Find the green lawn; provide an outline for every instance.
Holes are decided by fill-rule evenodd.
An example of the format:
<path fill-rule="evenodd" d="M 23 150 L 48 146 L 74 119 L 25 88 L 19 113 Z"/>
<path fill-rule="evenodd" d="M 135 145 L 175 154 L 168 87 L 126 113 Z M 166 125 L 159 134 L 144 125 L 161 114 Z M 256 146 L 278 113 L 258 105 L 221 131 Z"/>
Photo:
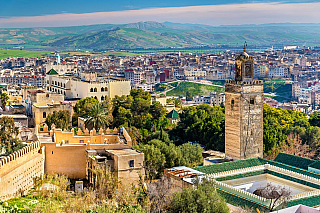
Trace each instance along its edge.
<path fill-rule="evenodd" d="M 3 59 L 11 57 L 21 57 L 26 58 L 37 57 L 41 57 L 47 54 L 51 53 L 51 51 L 38 51 L 20 50 L 10 50 L 0 49 L 0 59 Z"/>
<path fill-rule="evenodd" d="M 211 85 L 207 85 L 190 82 L 187 82 L 184 81 L 180 82 L 179 86 L 170 91 L 165 94 L 168 96 L 186 96 L 186 93 L 188 90 L 191 94 L 191 96 L 206 96 L 210 95 L 210 92 L 214 92 L 212 91 L 219 92 L 223 92 L 224 90 L 224 88 Z"/>

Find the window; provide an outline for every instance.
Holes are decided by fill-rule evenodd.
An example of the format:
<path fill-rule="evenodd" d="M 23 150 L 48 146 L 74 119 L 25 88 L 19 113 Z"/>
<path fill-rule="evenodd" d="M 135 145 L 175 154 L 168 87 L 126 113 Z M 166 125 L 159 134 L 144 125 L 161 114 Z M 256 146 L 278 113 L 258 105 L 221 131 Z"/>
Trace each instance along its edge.
<path fill-rule="evenodd" d="M 252 99 L 254 98 L 250 99 L 250 104 L 254 104 L 254 99 Z"/>
<path fill-rule="evenodd" d="M 65 140 L 65 144 L 69 144 L 69 140 Z"/>
<path fill-rule="evenodd" d="M 231 103 L 231 105 L 234 105 L 234 100 L 232 98 Z"/>
<path fill-rule="evenodd" d="M 106 86 L 104 90 L 107 91 L 108 91 L 108 88 Z"/>
<path fill-rule="evenodd" d="M 102 86 L 101 91 L 102 92 L 104 92 L 104 88 Z"/>
<path fill-rule="evenodd" d="M 130 160 L 129 163 L 129 167 L 134 167 L 134 160 Z"/>
<path fill-rule="evenodd" d="M 43 112 L 43 118 L 46 118 L 46 112 Z"/>
<path fill-rule="evenodd" d="M 94 88 L 94 92 L 97 92 L 97 88 Z"/>
<path fill-rule="evenodd" d="M 101 96 L 101 101 L 104 101 L 104 96 Z"/>
<path fill-rule="evenodd" d="M 53 150 L 52 153 L 53 155 Z"/>
<path fill-rule="evenodd" d="M 84 143 L 84 140 L 80 140 L 80 143 Z"/>
<path fill-rule="evenodd" d="M 91 87 L 90 92 L 93 92 L 93 88 L 92 89 Z"/>

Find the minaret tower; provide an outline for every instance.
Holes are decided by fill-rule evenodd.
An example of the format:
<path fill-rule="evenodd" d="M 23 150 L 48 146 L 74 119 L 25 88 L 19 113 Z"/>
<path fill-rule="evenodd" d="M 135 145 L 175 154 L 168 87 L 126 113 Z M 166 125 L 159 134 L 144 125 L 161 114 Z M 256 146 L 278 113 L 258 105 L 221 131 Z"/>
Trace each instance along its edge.
<path fill-rule="evenodd" d="M 258 80 L 253 80 L 254 60 L 253 56 L 249 56 L 245 51 L 246 43 L 245 41 L 244 52 L 235 58 L 235 80 L 226 80 L 225 85 L 225 155 L 232 158 L 235 160 L 257 157 L 263 157 L 263 82 Z"/>

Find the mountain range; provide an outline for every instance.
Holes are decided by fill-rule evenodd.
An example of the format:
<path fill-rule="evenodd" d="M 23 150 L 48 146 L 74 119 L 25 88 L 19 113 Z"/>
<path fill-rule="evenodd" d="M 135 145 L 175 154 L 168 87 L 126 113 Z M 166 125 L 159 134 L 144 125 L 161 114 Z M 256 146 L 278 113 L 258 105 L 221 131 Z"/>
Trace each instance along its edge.
<path fill-rule="evenodd" d="M 220 26 L 216 27 L 205 25 L 189 24 L 185 24 L 166 22 L 162 23 L 154 22 L 139 22 L 119 25 L 109 24 L 81 26 L 61 27 L 27 28 L 5 28 L 0 29 L 0 48 L 8 48 L 19 47 L 31 49 L 72 50 L 94 50 L 98 51 L 109 50 L 126 50 L 149 49 L 191 48 L 204 48 L 239 47 L 245 40 L 250 44 L 252 48 L 282 47 L 285 45 L 320 45 L 320 24 L 295 24 L 289 23 L 277 24 Z"/>

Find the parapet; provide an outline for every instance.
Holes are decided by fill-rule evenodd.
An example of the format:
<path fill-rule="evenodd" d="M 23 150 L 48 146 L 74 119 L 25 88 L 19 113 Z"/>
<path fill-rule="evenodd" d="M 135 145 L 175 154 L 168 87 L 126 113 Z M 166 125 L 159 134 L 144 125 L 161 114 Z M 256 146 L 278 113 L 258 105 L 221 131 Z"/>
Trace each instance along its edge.
<path fill-rule="evenodd" d="M 24 160 L 27 156 L 31 156 L 27 154 L 32 154 L 39 151 L 41 147 L 41 145 L 40 141 L 35 141 L 37 142 L 32 142 L 32 143 L 18 150 L 7 156 L 0 159 L 0 170 L 3 170 L 6 166 L 10 167 L 10 165 L 17 164 L 18 164 Z"/>
<path fill-rule="evenodd" d="M 225 84 L 230 84 L 245 85 L 263 85 L 263 81 L 261 80 L 244 81 L 238 81 L 231 79 L 226 79 L 225 82 Z"/>

